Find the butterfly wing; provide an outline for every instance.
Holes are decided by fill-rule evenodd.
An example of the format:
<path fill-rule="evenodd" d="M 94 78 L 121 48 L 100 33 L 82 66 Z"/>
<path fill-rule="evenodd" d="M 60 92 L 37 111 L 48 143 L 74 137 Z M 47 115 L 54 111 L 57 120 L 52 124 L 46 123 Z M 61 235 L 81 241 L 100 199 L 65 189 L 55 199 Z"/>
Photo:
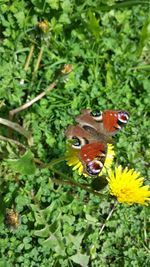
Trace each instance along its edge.
<path fill-rule="evenodd" d="M 107 150 L 107 145 L 106 145 L 103 143 L 90 143 L 92 144 L 87 144 L 82 147 L 79 153 L 79 158 L 83 165 L 84 169 L 84 173 L 86 173 L 91 176 L 94 176 L 99 174 L 104 166 Z"/>
<path fill-rule="evenodd" d="M 75 120 L 79 123 L 82 128 L 90 132 L 92 128 L 93 129 L 99 134 L 100 134 L 106 137 L 111 136 L 115 134 L 125 126 L 128 121 L 129 117 L 129 114 L 125 111 L 119 111 L 107 110 L 103 112 L 99 111 L 93 112 L 89 109 L 82 111 L 81 115 L 77 116 Z M 108 140 L 107 140 L 108 142 L 110 141 Z"/>
<path fill-rule="evenodd" d="M 129 118 L 129 114 L 125 111 L 119 111 L 107 110 L 103 112 L 102 118 L 103 124 L 103 128 L 106 134 L 109 135 L 113 135 L 115 134 L 124 127 L 127 123 Z"/>

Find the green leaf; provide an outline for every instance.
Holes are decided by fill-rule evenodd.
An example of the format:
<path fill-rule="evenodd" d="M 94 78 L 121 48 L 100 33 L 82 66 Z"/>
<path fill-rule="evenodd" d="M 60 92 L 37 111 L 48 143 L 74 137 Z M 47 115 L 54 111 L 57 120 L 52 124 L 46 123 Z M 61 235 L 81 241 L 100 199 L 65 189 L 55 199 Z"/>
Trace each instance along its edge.
<path fill-rule="evenodd" d="M 36 169 L 36 168 L 35 164 L 33 160 L 34 158 L 33 153 L 29 150 L 27 151 L 26 151 L 24 155 L 18 159 L 15 159 L 7 160 L 8 163 L 10 168 L 14 171 L 21 174 L 26 175 L 31 175 L 35 173 Z"/>
<path fill-rule="evenodd" d="M 58 0 L 52 1 L 54 0 L 46 0 L 46 1 L 48 4 L 52 9 L 56 9 L 56 11 L 59 7 L 59 1 Z"/>
<path fill-rule="evenodd" d="M 147 43 L 149 39 L 150 41 L 150 16 L 149 14 L 142 28 L 140 36 L 140 40 L 137 54 L 140 56 L 141 56 L 141 54 L 146 43 L 146 41 Z"/>
<path fill-rule="evenodd" d="M 88 11 L 88 25 L 90 30 L 97 40 L 100 36 L 100 34 L 101 28 L 100 30 L 99 22 L 96 18 L 94 14 L 90 11 Z"/>
<path fill-rule="evenodd" d="M 16 12 L 15 16 L 17 20 L 18 24 L 20 28 L 23 28 L 25 23 L 25 15 L 23 11 L 21 11 L 17 13 Z"/>
<path fill-rule="evenodd" d="M 94 223 L 94 224 L 98 222 L 98 220 L 94 217 L 89 214 L 86 214 L 86 218 L 89 224 L 90 222 L 91 224 Z"/>
<path fill-rule="evenodd" d="M 120 1 L 115 3 L 117 4 L 111 5 L 101 4 L 100 7 L 101 10 L 104 11 L 108 11 L 114 9 L 125 8 L 129 8 L 133 6 L 139 5 L 143 4 L 142 5 L 146 4 L 144 5 L 148 5 L 149 3 L 149 1 L 147 0 L 142 0 L 144 1 L 138 0 L 130 0 L 125 1 Z"/>
<path fill-rule="evenodd" d="M 49 227 L 47 224 L 43 229 L 37 230 L 35 230 L 33 234 L 36 236 L 41 237 L 48 237 L 49 235 Z"/>
<path fill-rule="evenodd" d="M 4 259 L 0 259 L 0 267 L 12 267 L 12 264 L 8 263 L 8 260 Z"/>
<path fill-rule="evenodd" d="M 21 194 L 17 196 L 15 201 L 17 204 L 18 210 L 22 211 L 22 210 L 24 206 L 28 206 L 30 204 L 31 200 L 27 195 L 21 195 Z"/>
<path fill-rule="evenodd" d="M 45 219 L 43 215 L 43 212 L 40 210 L 39 209 L 37 206 L 38 205 L 30 204 L 30 206 L 34 214 L 35 220 L 35 224 L 39 226 L 40 225 L 44 225 L 45 223 Z"/>
<path fill-rule="evenodd" d="M 69 237 L 70 241 L 73 243 L 77 250 L 78 251 L 82 241 L 85 234 L 79 234 L 76 236 L 74 236 L 70 234 Z"/>
<path fill-rule="evenodd" d="M 43 240 L 42 244 L 44 248 L 44 249 L 49 251 L 51 249 L 57 253 L 59 255 L 63 255 L 64 257 L 65 253 L 65 245 L 63 241 L 63 239 L 60 232 L 56 234 L 51 234 L 50 233 L 49 238 L 47 238 L 44 242 Z"/>
<path fill-rule="evenodd" d="M 70 257 L 71 260 L 76 263 L 83 267 L 87 267 L 89 262 L 89 256 L 88 256 L 84 254 L 78 253 Z"/>

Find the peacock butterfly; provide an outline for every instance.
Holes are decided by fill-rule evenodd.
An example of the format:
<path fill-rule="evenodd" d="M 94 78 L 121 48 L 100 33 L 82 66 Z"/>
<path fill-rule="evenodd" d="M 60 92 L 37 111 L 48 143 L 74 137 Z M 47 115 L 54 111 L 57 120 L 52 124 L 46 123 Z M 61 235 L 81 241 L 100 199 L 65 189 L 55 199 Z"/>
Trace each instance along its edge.
<path fill-rule="evenodd" d="M 78 124 L 69 126 L 66 131 L 65 134 L 67 138 L 73 140 L 72 148 L 79 150 L 78 156 L 84 168 L 84 172 L 91 176 L 94 176 L 99 174 L 103 168 L 107 152 L 107 144 L 112 142 L 112 136 L 116 134 L 128 122 L 129 116 L 128 112 L 124 111 L 120 111 L 108 110 L 102 112 L 100 111 L 92 111 L 89 109 L 81 110 L 81 114 L 74 119 Z"/>

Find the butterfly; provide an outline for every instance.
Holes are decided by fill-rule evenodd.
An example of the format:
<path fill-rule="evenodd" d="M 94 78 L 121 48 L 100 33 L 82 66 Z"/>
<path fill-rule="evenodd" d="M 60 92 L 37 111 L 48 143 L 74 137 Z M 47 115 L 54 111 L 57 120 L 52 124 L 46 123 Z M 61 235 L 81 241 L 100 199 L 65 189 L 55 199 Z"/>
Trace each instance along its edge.
<path fill-rule="evenodd" d="M 66 137 L 72 141 L 72 148 L 79 150 L 78 156 L 84 168 L 83 172 L 89 175 L 89 176 L 93 176 L 98 175 L 101 171 L 104 165 L 107 153 L 107 144 L 112 142 L 112 136 L 122 129 L 127 123 L 129 119 L 129 115 L 128 112 L 120 110 L 121 111 L 107 110 L 102 112 L 100 111 L 93 111 L 89 109 L 81 110 L 81 114 L 75 118 L 76 125 L 70 125 L 67 129 L 65 133 Z"/>

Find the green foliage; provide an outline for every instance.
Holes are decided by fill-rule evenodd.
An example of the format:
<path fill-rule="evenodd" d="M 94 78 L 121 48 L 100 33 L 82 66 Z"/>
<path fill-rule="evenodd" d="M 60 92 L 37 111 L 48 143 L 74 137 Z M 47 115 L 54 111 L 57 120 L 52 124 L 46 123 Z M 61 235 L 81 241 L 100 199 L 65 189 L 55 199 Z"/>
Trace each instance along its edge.
<path fill-rule="evenodd" d="M 31 151 L 26 151 L 26 152 L 21 158 L 17 159 L 11 159 L 13 160 L 9 159 L 8 162 L 9 167 L 14 171 L 14 172 L 26 175 L 30 175 L 34 174 L 36 169 L 33 159 L 33 155 Z"/>
<path fill-rule="evenodd" d="M 130 113 L 130 121 L 126 128 L 115 137 L 116 157 L 117 163 L 140 171 L 148 183 L 149 176 L 150 138 L 149 126 L 150 106 L 150 76 L 149 72 L 150 66 L 150 28 L 149 1 L 141 1 L 133 0 L 127 1 L 103 0 L 90 1 L 61 0 L 53 1 L 49 0 L 45 1 L 34 0 L 26 1 L 2 1 L 0 7 L 0 23 L 1 27 L 0 40 L 0 62 L 1 66 L 0 71 L 1 80 L 0 93 L 0 117 L 7 119 L 10 111 L 22 105 L 35 97 L 48 87 L 58 76 L 59 71 L 65 63 L 73 64 L 73 70 L 66 79 L 60 80 L 55 88 L 46 94 L 43 98 L 26 109 L 19 112 L 13 117 L 13 121 L 21 125 L 27 130 L 32 132 L 33 144 L 28 145 L 24 137 L 9 129 L 5 126 L 1 126 L 1 143 L 0 154 L 1 158 L 0 175 L 1 212 L 0 219 L 0 266 L 42 267 L 51 266 L 64 266 L 120 267 L 143 266 L 148 267 L 150 263 L 149 252 L 149 207 L 117 205 L 112 217 L 106 221 L 114 203 L 113 199 L 105 200 L 78 187 L 54 184 L 54 179 L 58 179 L 63 182 L 64 177 L 73 177 L 75 181 L 83 182 L 82 178 L 65 166 L 55 162 L 49 166 L 50 161 L 64 155 L 66 142 L 64 134 L 65 129 L 74 121 L 74 117 L 84 108 L 101 109 L 124 109 Z M 20 224 L 14 229 L 5 226 L 5 213 L 7 208 L 15 208 L 20 217 Z M 37 23 L 46 19 L 49 23 L 49 30 L 46 34 L 39 31 Z M 33 75 L 41 46 L 44 49 L 38 71 Z M 28 69 L 24 68 L 26 60 L 32 45 L 34 49 Z M 95 189 L 96 183 L 83 180 L 90 183 Z M 13 139 L 21 144 L 14 143 Z M 104 224 L 104 230 L 100 232 Z M 23 79 L 24 83 L 19 82 Z"/>

